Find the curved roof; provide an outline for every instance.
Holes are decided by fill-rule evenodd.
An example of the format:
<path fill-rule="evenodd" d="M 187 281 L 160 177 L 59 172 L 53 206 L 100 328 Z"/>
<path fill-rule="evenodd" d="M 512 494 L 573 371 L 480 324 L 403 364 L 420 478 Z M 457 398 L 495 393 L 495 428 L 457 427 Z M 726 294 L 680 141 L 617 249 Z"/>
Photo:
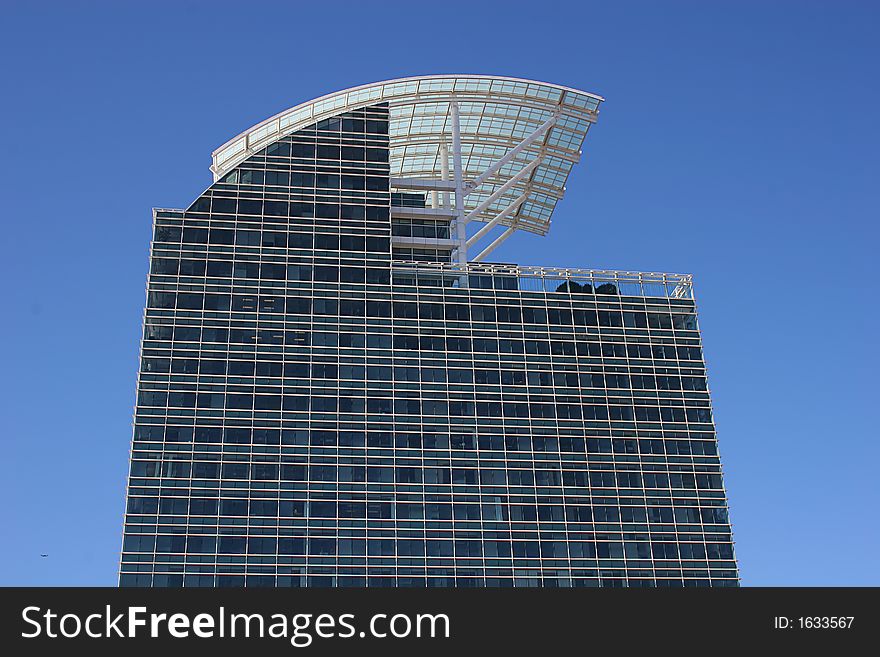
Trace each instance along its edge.
<path fill-rule="evenodd" d="M 442 169 L 441 143 L 452 144 L 451 101 L 456 101 L 460 118 L 461 171 L 466 191 L 462 204 L 468 220 L 488 222 L 502 215 L 495 223 L 540 234 L 547 233 L 551 215 L 573 165 L 580 160 L 582 143 L 591 124 L 596 121 L 602 97 L 558 85 L 507 77 L 472 75 L 433 75 L 398 79 L 368 84 L 329 94 L 282 112 L 250 128 L 215 150 L 211 169 L 216 181 L 252 154 L 284 136 L 320 120 L 357 108 L 387 102 L 390 114 L 391 178 L 417 178 L 440 179 L 450 175 Z M 502 166 L 490 170 L 491 166 L 513 152 Z"/>

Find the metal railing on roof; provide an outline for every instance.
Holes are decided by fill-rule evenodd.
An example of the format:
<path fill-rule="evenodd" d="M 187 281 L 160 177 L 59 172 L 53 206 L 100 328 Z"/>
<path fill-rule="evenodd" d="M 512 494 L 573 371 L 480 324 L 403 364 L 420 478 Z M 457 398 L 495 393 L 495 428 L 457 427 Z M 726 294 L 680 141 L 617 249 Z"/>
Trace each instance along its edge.
<path fill-rule="evenodd" d="M 398 260 L 392 260 L 393 273 L 412 276 L 416 285 L 459 287 L 466 276 L 468 286 L 475 289 L 488 288 L 529 292 L 570 292 L 574 294 L 594 293 L 600 298 L 605 295 L 631 296 L 648 298 L 693 299 L 693 278 L 691 274 L 584 269 L 469 262 L 465 264 Z"/>

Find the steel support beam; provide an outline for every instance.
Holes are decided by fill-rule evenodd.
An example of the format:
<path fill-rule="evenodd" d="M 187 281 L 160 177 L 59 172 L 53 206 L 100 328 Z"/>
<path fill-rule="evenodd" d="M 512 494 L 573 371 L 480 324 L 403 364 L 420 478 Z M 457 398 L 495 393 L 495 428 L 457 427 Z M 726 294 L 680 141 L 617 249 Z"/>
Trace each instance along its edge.
<path fill-rule="evenodd" d="M 466 222 L 464 218 L 463 199 L 464 201 L 460 125 L 459 107 L 456 100 L 451 100 L 450 107 L 452 126 L 453 156 L 453 176 L 455 188 L 455 212 L 456 238 L 459 244 L 457 251 L 457 259 L 460 264 L 467 264 L 466 231 Z"/>
<path fill-rule="evenodd" d="M 390 214 L 392 218 L 424 219 L 446 221 L 454 220 L 455 218 L 452 209 L 442 208 L 414 207 L 407 207 L 395 206 L 390 208 Z"/>
<path fill-rule="evenodd" d="M 481 185 L 505 165 L 514 159 L 525 149 L 542 136 L 558 121 L 559 113 L 554 113 L 551 117 L 526 137 L 515 147 L 499 160 L 492 165 L 478 177 L 467 183 L 464 188 L 465 195 L 469 194 L 473 190 Z"/>
<path fill-rule="evenodd" d="M 425 178 L 391 178 L 390 182 L 390 186 L 398 189 L 405 189 L 421 191 L 428 191 L 445 190 L 450 191 L 454 190 L 454 183 L 450 181 Z"/>
<path fill-rule="evenodd" d="M 527 190 L 497 215 L 475 234 L 467 240 L 466 246 L 469 248 L 473 245 L 493 228 L 501 221 L 512 213 L 518 208 L 520 204 L 524 202 L 529 195 L 529 191 Z"/>
<path fill-rule="evenodd" d="M 481 262 L 486 257 L 516 231 L 516 226 L 511 226 L 473 259 L 473 262 Z"/>
<path fill-rule="evenodd" d="M 467 215 L 464 219 L 464 224 L 473 219 L 499 199 L 511 188 L 522 179 L 528 175 L 540 164 L 543 159 L 543 154 L 537 157 L 528 164 L 494 192 L 490 196 Z"/>
<path fill-rule="evenodd" d="M 433 248 L 437 248 L 447 250 L 453 250 L 457 245 L 455 240 L 440 238 L 407 237 L 399 236 L 392 236 L 391 241 L 392 245 L 400 245 L 416 247 Z"/>
<path fill-rule="evenodd" d="M 446 142 L 441 142 L 439 147 L 441 162 L 441 179 L 445 182 L 449 182 L 449 165 L 448 148 Z M 450 207 L 450 201 L 449 190 L 444 190 L 442 194 L 442 207 L 446 208 Z"/>

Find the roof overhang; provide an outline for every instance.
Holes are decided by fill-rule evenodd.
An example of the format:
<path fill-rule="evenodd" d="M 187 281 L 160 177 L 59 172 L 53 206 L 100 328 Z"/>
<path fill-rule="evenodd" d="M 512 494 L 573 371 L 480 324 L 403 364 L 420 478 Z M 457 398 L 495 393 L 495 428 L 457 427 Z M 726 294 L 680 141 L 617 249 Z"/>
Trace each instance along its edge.
<path fill-rule="evenodd" d="M 434 75 L 382 81 L 332 93 L 288 109 L 248 129 L 214 151 L 211 169 L 216 181 L 254 153 L 286 135 L 318 121 L 356 108 L 382 103 L 389 104 L 390 161 L 392 178 L 440 180 L 449 178 L 448 162 L 445 170 L 443 152 L 453 143 L 453 104 L 457 113 L 460 166 L 465 223 L 475 221 L 546 234 L 555 205 L 564 193 L 566 180 L 574 164 L 579 161 L 584 138 L 597 117 L 602 97 L 555 84 L 507 77 L 472 75 Z"/>

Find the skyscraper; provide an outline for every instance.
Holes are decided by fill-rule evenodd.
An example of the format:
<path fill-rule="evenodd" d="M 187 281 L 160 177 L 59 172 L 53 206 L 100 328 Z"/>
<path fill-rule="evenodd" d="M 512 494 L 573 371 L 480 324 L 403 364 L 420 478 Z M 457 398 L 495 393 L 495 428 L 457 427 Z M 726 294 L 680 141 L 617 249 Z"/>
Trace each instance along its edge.
<path fill-rule="evenodd" d="M 214 183 L 185 210 L 155 210 L 120 576 L 123 586 L 735 586 L 738 581 L 690 276 L 488 263 L 485 258 L 516 229 L 544 235 L 602 98 L 553 84 L 486 76 L 426 76 L 365 85 L 304 103 L 249 129 L 213 153 Z"/>

